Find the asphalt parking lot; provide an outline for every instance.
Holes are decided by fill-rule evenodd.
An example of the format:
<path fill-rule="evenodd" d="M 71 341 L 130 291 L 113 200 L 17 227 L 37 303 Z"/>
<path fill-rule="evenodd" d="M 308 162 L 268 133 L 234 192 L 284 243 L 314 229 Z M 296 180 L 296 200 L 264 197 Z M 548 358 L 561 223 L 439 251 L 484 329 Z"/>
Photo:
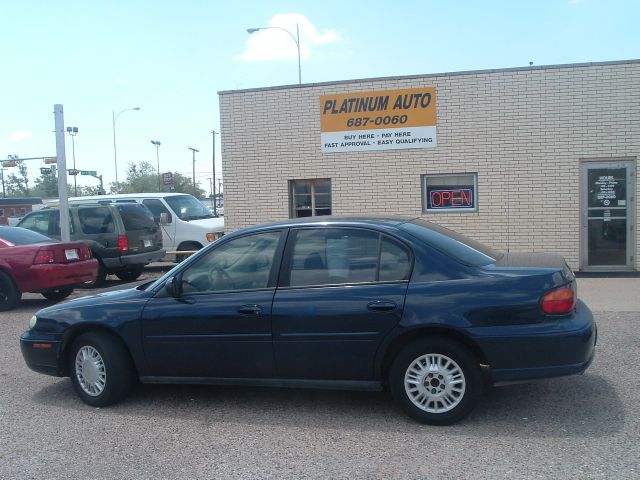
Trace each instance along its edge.
<path fill-rule="evenodd" d="M 125 403 L 100 410 L 84 405 L 73 392 L 69 380 L 35 374 L 24 365 L 17 340 L 34 312 L 51 303 L 36 295 L 28 295 L 17 310 L 0 314 L 0 479 L 46 478 L 156 478 L 516 478 L 640 478 L 640 339 L 640 301 L 635 290 L 639 279 L 585 279 L 578 282 L 596 314 L 599 327 L 599 343 L 595 361 L 585 375 L 489 389 L 479 407 L 462 423 L 447 427 L 429 427 L 414 423 L 399 411 L 386 393 L 340 392 L 228 387 L 140 386 Z M 637 297 L 621 308 L 601 298 L 609 291 L 620 292 L 625 289 Z M 147 278 L 159 275 L 159 271 L 144 273 Z M 85 295 L 91 291 L 78 291 L 73 295 Z"/>

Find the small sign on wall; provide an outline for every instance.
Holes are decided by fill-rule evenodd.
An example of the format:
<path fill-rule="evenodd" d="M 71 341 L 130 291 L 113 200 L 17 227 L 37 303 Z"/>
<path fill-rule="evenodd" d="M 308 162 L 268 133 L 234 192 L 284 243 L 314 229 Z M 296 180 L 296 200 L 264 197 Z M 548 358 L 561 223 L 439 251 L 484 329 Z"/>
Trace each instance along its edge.
<path fill-rule="evenodd" d="M 423 88 L 324 95 L 320 97 L 321 137 L 321 148 L 323 153 L 417 148 L 433 148 L 437 146 L 436 131 L 436 96 L 435 87 Z"/>

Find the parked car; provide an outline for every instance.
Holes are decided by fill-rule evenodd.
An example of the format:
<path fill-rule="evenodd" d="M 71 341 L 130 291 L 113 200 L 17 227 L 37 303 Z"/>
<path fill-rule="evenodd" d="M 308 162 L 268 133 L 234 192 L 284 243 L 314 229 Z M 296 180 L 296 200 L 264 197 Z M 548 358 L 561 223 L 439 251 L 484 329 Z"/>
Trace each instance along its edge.
<path fill-rule="evenodd" d="M 150 193 L 117 194 L 82 197 L 75 197 L 68 199 L 71 205 L 85 203 L 89 201 L 97 203 L 118 203 L 136 202 L 144 205 L 150 209 L 156 222 L 161 226 L 163 234 L 163 244 L 167 252 L 183 251 L 188 252 L 199 250 L 224 235 L 224 219 L 214 217 L 207 207 L 190 194 L 162 192 Z M 182 261 L 191 254 L 175 254 L 171 253 L 170 257 L 178 262 Z"/>
<path fill-rule="evenodd" d="M 98 276 L 91 286 L 98 287 L 103 284 L 108 274 L 114 274 L 123 280 L 135 280 L 142 274 L 144 266 L 163 257 L 165 252 L 162 246 L 162 237 L 159 227 L 154 221 L 153 215 L 144 205 L 133 203 L 111 204 L 100 205 L 91 203 L 69 207 L 70 229 L 71 240 L 85 240 L 99 263 Z M 18 226 L 58 239 L 60 238 L 60 214 L 58 208 L 47 208 L 27 215 L 21 221 Z"/>
<path fill-rule="evenodd" d="M 228 235 L 194 255 L 157 280 L 129 290 L 109 293 L 39 310 L 21 339 L 22 354 L 31 369 L 51 375 L 69 376 L 78 394 L 88 405 L 105 406 L 124 399 L 135 378 L 151 383 L 191 383 L 380 390 L 387 385 L 400 406 L 413 418 L 431 424 L 451 424 L 467 415 L 480 398 L 484 376 L 494 384 L 582 373 L 595 355 L 596 326 L 589 308 L 577 299 L 574 275 L 561 256 L 550 254 L 503 254 L 425 220 L 400 218 L 350 219 L 315 217 L 244 229 Z"/>
<path fill-rule="evenodd" d="M 10 310 L 18 304 L 23 293 L 28 292 L 40 293 L 46 298 L 52 300 L 61 300 L 72 294 L 75 285 L 94 280 L 98 270 L 98 262 L 92 256 L 89 247 L 83 242 L 60 243 L 40 234 L 18 227 L 0 226 L 0 311 Z"/>

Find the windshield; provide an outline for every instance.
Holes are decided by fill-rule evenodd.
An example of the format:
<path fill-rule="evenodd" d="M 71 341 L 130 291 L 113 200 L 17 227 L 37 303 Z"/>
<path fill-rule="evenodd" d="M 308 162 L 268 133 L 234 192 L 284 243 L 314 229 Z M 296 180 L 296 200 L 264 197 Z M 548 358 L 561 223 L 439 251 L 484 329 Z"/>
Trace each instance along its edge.
<path fill-rule="evenodd" d="M 403 224 L 399 227 L 440 251 L 451 256 L 465 265 L 476 266 L 481 266 L 490 264 L 501 258 L 503 254 L 485 245 L 439 225 L 420 219 L 415 219 Z"/>
<path fill-rule="evenodd" d="M 165 199 L 170 207 L 181 220 L 190 220 L 208 218 L 213 218 L 213 216 L 207 207 L 206 207 L 194 197 L 190 195 L 180 195 L 178 196 L 167 196 Z"/>

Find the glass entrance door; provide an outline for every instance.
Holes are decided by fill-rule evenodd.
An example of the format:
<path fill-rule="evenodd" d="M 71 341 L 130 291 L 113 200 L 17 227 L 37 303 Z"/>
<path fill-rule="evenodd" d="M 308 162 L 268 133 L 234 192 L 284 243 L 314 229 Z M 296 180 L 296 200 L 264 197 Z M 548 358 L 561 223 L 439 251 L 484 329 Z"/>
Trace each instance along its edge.
<path fill-rule="evenodd" d="M 630 199 L 632 189 L 630 179 L 633 164 L 629 162 L 615 163 L 584 163 L 582 177 L 583 181 L 582 266 L 586 268 L 592 267 L 625 268 L 631 267 L 631 247 L 630 210 L 632 206 Z"/>

